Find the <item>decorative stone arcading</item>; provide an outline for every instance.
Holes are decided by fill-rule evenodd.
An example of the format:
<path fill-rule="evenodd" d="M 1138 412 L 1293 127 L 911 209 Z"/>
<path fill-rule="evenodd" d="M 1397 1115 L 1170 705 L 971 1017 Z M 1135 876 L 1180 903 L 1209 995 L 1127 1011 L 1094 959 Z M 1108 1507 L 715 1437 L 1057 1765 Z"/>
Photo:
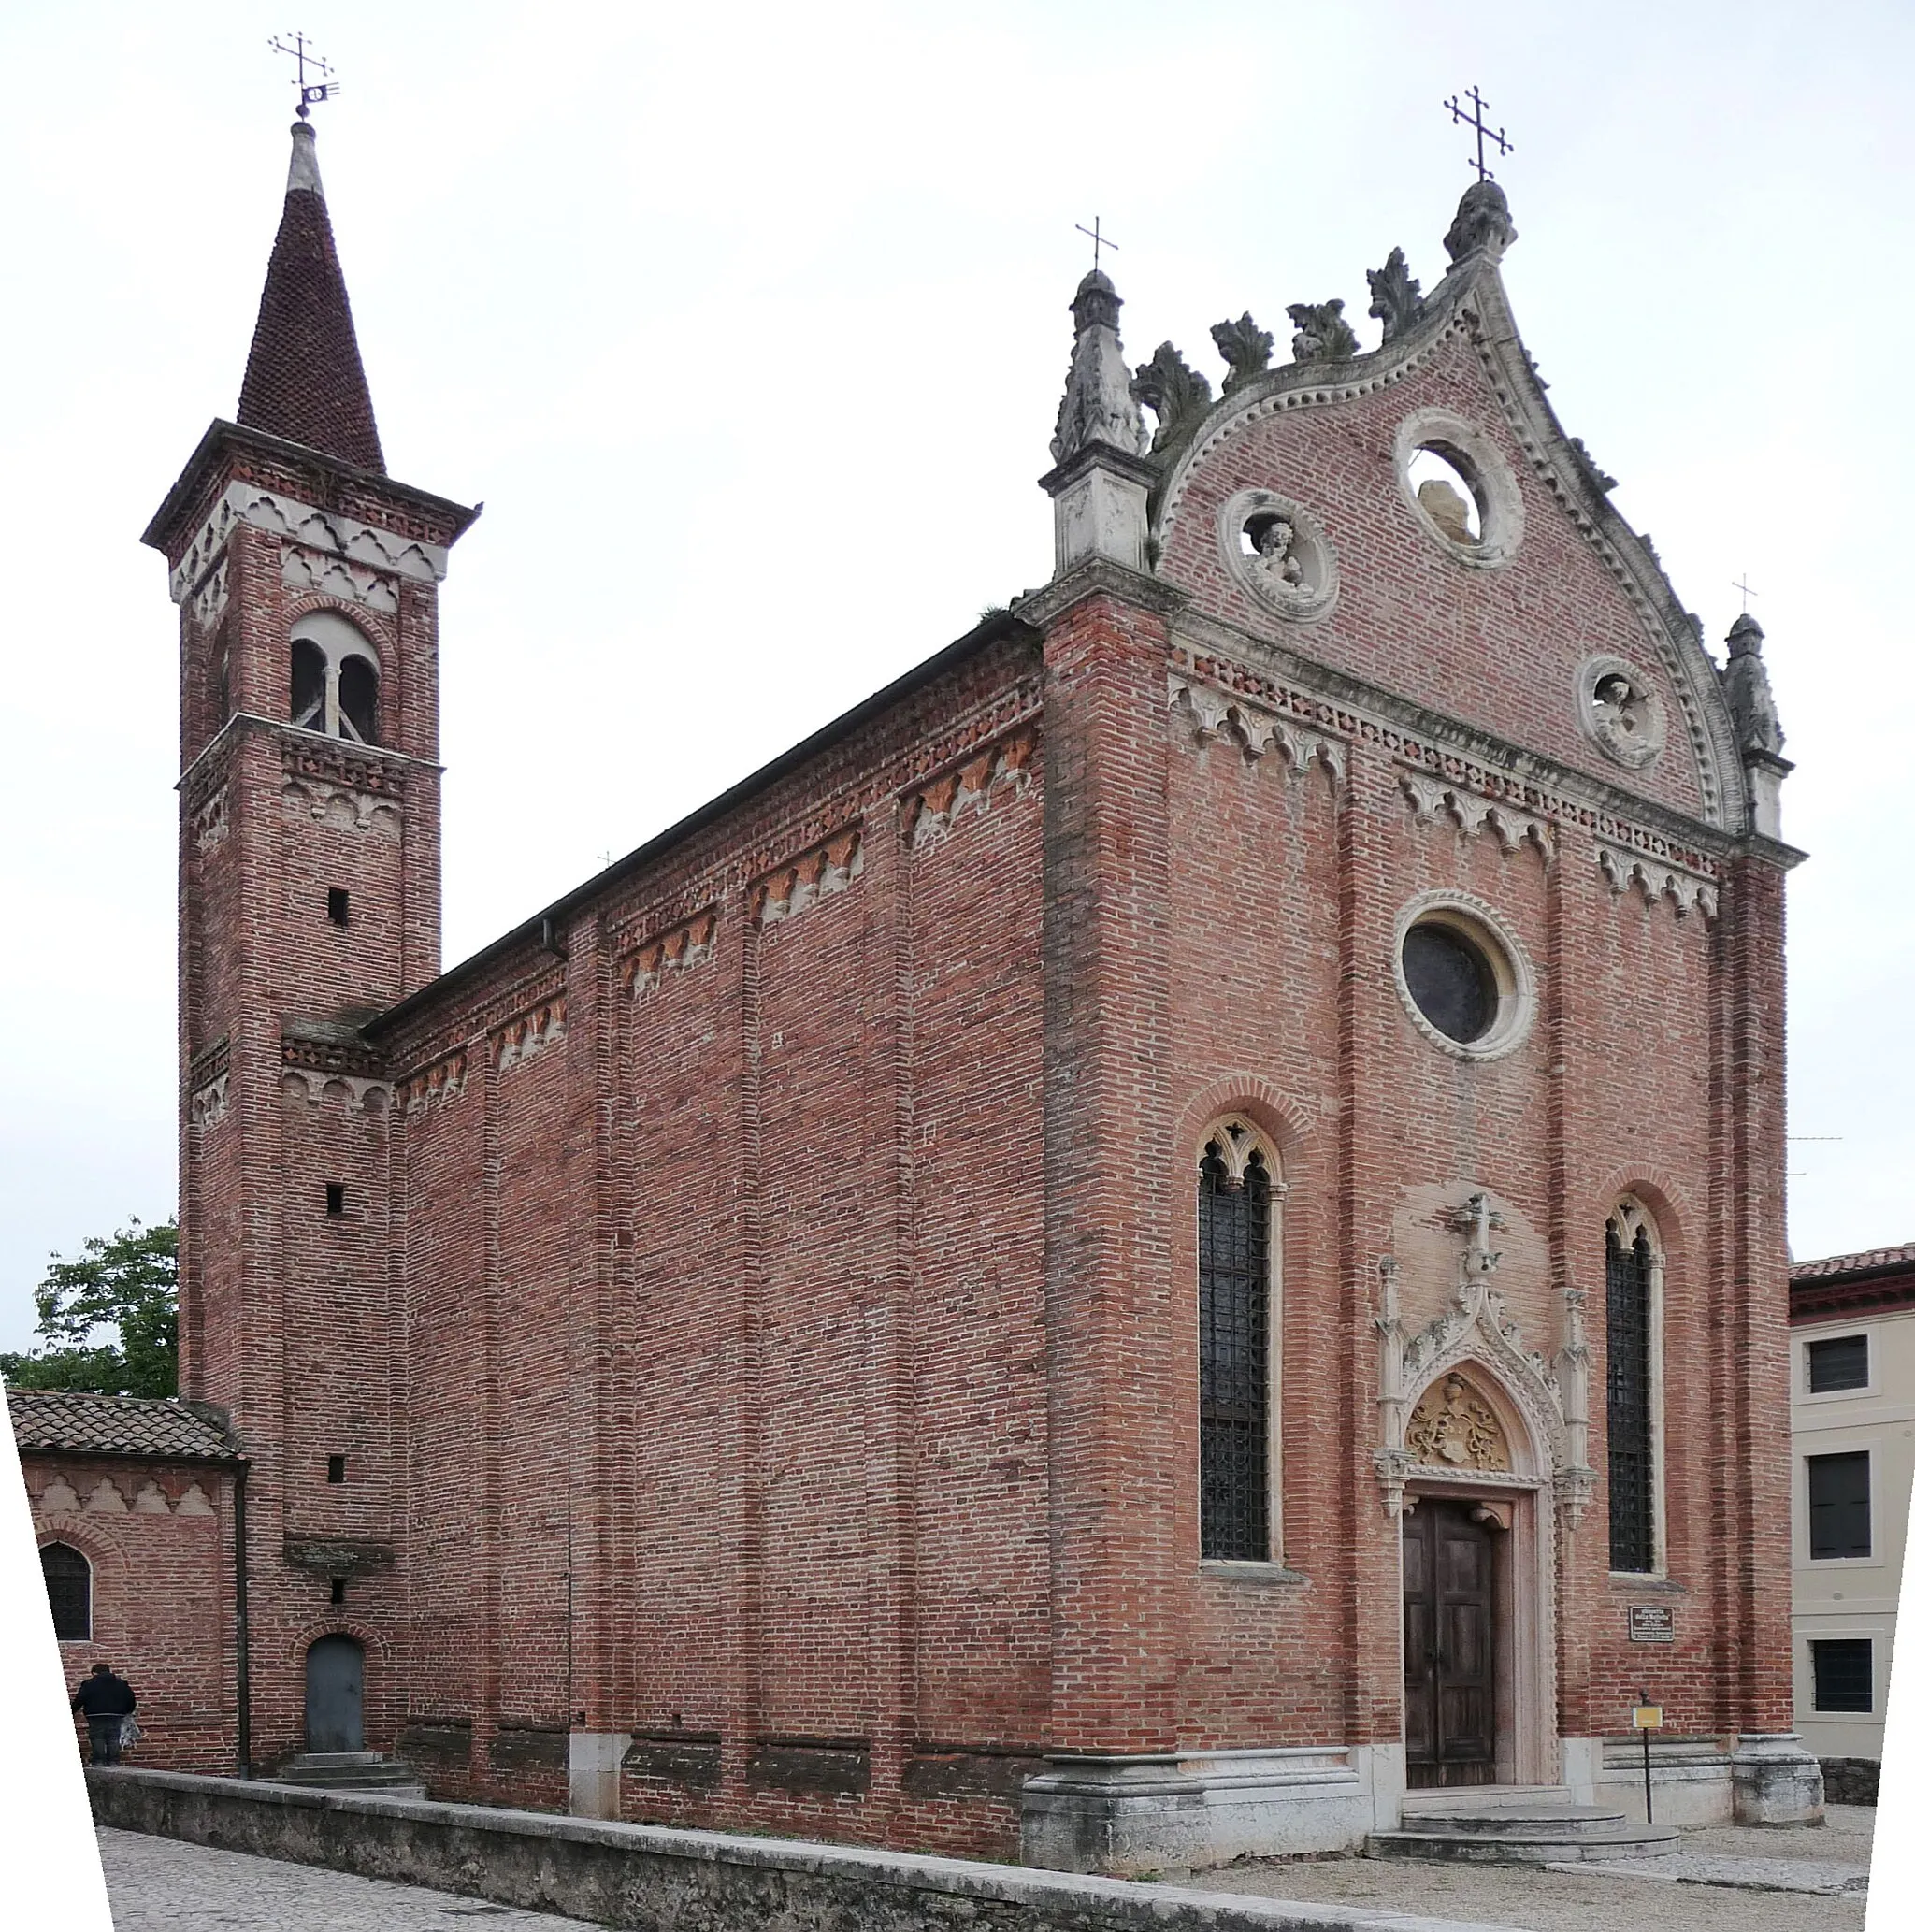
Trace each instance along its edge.
<path fill-rule="evenodd" d="M 566 1039 L 566 1002 L 562 995 L 507 1022 L 493 1034 L 491 1043 L 493 1054 L 501 1076 Z"/>
<path fill-rule="evenodd" d="M 641 944 L 622 967 L 622 983 L 634 1000 L 657 990 L 667 974 L 687 971 L 713 960 L 716 952 L 717 917 L 715 908 L 709 908 L 670 930 Z"/>
<path fill-rule="evenodd" d="M 289 543 L 282 548 L 281 573 L 282 585 L 293 593 L 322 595 L 386 615 L 396 615 L 399 608 L 397 591 L 390 576 Z"/>
<path fill-rule="evenodd" d="M 863 863 L 861 828 L 849 829 L 754 883 L 748 896 L 752 921 L 760 930 L 795 919 L 821 901 L 845 891 L 862 874 Z"/>
<path fill-rule="evenodd" d="M 244 524 L 370 571 L 432 584 L 444 579 L 447 568 L 446 547 L 400 537 L 335 512 L 324 511 L 248 483 L 235 482 L 227 487 L 169 577 L 169 592 L 175 604 L 182 604 L 201 589 L 214 562 L 222 556 L 233 530 Z"/>
<path fill-rule="evenodd" d="M 216 1075 L 193 1090 L 189 1098 L 188 1114 L 190 1124 L 196 1129 L 211 1128 L 225 1118 L 228 1109 L 229 1071 L 223 1068 Z"/>
<path fill-rule="evenodd" d="M 191 618 L 199 628 L 209 631 L 217 626 L 229 602 L 229 570 L 226 558 L 223 555 L 214 568 L 192 593 L 187 607 Z"/>
<path fill-rule="evenodd" d="M 1557 830 L 1573 826 L 1618 847 L 1686 871 L 1713 884 L 1720 872 L 1716 859 L 1699 846 L 1618 814 L 1571 788 L 1576 775 L 1563 771 L 1558 783 L 1548 783 L 1452 748 L 1435 734 L 1441 721 L 1432 718 L 1414 728 L 1351 702 L 1322 698 L 1291 676 L 1283 678 L 1209 644 L 1184 638 L 1173 643 L 1173 704 L 1176 703 L 1178 680 L 1211 696 L 1194 699 L 1207 714 L 1246 699 L 1259 707 L 1334 731 L 1337 742 L 1377 750 L 1411 771 L 1542 820 Z M 1508 755 L 1512 765 L 1525 757 L 1512 745 Z"/>
<path fill-rule="evenodd" d="M 311 820 L 338 829 L 366 832 L 386 843 L 401 843 L 404 822 L 395 802 L 343 786 L 337 786 L 317 779 L 302 783 L 287 783 L 281 789 L 281 810 L 288 818 Z"/>
<path fill-rule="evenodd" d="M 197 806 L 192 815 L 191 832 L 196 851 L 204 854 L 215 848 L 224 841 L 229 832 L 228 792 L 225 785 L 221 785 Z"/>
<path fill-rule="evenodd" d="M 964 818 L 986 813 L 997 799 L 1022 797 L 1029 788 L 1036 743 L 1035 731 L 1027 728 L 983 750 L 963 764 L 929 779 L 904 797 L 902 815 L 903 834 L 907 846 L 915 851 L 940 845 Z"/>
<path fill-rule="evenodd" d="M 1620 897 L 1634 885 L 1651 906 L 1666 899 L 1673 904 L 1678 917 L 1697 911 L 1711 921 L 1720 908 L 1715 883 L 1675 864 L 1654 860 L 1640 854 L 1598 842 L 1595 854 L 1597 863 L 1612 892 Z"/>
<path fill-rule="evenodd" d="M 1527 841 L 1548 861 L 1556 856 L 1556 830 L 1547 818 L 1499 800 L 1489 800 L 1418 771 L 1404 771 L 1399 773 L 1399 781 L 1417 824 L 1427 824 L 1445 816 L 1454 823 L 1464 839 L 1488 829 L 1507 856 Z"/>
<path fill-rule="evenodd" d="M 466 1088 L 468 1074 L 468 1054 L 461 1048 L 410 1075 L 396 1089 L 396 1103 L 400 1110 L 409 1114 L 451 1103 L 460 1097 Z"/>
<path fill-rule="evenodd" d="M 1255 706 L 1173 670 L 1169 677 L 1169 709 L 1189 724 L 1200 746 L 1218 742 L 1233 744 L 1247 762 L 1257 763 L 1274 749 L 1284 755 L 1287 776 L 1297 779 L 1315 762 L 1320 762 L 1334 784 L 1343 785 L 1347 773 L 1346 747 L 1341 740 Z"/>

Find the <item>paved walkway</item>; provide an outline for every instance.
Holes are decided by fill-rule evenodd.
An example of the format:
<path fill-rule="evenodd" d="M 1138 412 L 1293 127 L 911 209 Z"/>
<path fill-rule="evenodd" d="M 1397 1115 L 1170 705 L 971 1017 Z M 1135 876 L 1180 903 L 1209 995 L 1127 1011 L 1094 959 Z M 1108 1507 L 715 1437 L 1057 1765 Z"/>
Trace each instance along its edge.
<path fill-rule="evenodd" d="M 1831 1807 L 1824 1828 L 1770 1829 L 1726 1826 L 1684 1831 L 1680 1853 L 1637 1865 L 1584 1865 L 1531 1869 L 1352 1858 L 1239 1866 L 1182 1882 L 1215 1891 L 1427 1913 L 1433 1917 L 1480 1921 L 1539 1932 L 1623 1932 L 1649 1923 L 1660 1932 L 1864 1932 L 1865 1879 L 1875 1818 L 1872 1808 Z"/>
<path fill-rule="evenodd" d="M 588 1922 L 523 1910 L 453 1895 L 137 1834 L 102 1828 L 98 1835 L 116 1932 L 564 1932 Z"/>

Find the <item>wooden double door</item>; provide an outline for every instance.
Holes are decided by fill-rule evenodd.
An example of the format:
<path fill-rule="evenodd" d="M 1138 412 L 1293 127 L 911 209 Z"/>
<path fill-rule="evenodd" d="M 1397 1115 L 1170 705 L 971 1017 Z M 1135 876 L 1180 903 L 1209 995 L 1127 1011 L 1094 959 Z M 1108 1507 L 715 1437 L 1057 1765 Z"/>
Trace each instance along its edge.
<path fill-rule="evenodd" d="M 1404 1726 L 1407 1784 L 1412 1789 L 1491 1784 L 1496 1777 L 1496 1531 L 1476 1519 L 1474 1504 L 1424 1496 L 1403 1521 Z"/>

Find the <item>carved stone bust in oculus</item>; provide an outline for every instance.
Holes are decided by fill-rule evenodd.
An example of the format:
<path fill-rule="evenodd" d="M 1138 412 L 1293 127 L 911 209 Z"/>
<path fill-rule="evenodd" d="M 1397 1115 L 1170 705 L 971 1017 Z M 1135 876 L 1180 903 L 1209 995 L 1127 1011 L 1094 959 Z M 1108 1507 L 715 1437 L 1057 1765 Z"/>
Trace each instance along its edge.
<path fill-rule="evenodd" d="M 1634 771 L 1648 767 L 1663 751 L 1666 738 L 1666 722 L 1662 703 L 1646 671 L 1620 657 L 1605 654 L 1588 657 L 1577 672 L 1576 693 L 1578 719 L 1583 730 L 1609 759 Z"/>
<path fill-rule="evenodd" d="M 1334 604 L 1339 585 L 1334 555 L 1317 520 L 1302 505 L 1271 490 L 1251 489 L 1239 492 L 1225 504 L 1217 524 L 1220 547 L 1228 568 L 1260 602 L 1291 621 L 1310 621 L 1326 615 Z"/>

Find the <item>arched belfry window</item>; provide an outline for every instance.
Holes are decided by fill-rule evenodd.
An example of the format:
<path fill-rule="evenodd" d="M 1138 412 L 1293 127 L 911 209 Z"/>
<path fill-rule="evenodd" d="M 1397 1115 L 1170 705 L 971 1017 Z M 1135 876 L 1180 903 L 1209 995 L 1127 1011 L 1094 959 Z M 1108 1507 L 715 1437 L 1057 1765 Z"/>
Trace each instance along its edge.
<path fill-rule="evenodd" d="M 1277 1242 L 1274 1224 L 1283 1189 L 1273 1151 L 1247 1123 L 1231 1119 L 1208 1135 L 1198 1175 L 1201 1556 L 1205 1560 L 1270 1561 L 1275 1557 L 1277 1492 L 1272 1392 L 1277 1385 Z"/>
<path fill-rule="evenodd" d="M 293 626 L 290 643 L 290 714 L 293 724 L 333 736 L 367 743 L 378 743 L 379 660 L 374 647 L 355 627 L 334 612 L 311 612 Z"/>
<path fill-rule="evenodd" d="M 1615 1572 L 1653 1573 L 1660 1567 L 1660 1390 L 1663 1263 L 1661 1245 L 1646 1209 L 1627 1199 L 1611 1213 L 1605 1230 L 1606 1278 L 1606 1373 L 1610 1567 Z"/>
<path fill-rule="evenodd" d="M 86 1557 L 78 1550 L 56 1541 L 42 1547 L 40 1556 L 56 1639 L 63 1642 L 82 1642 L 90 1640 L 92 1633 L 92 1568 Z"/>

